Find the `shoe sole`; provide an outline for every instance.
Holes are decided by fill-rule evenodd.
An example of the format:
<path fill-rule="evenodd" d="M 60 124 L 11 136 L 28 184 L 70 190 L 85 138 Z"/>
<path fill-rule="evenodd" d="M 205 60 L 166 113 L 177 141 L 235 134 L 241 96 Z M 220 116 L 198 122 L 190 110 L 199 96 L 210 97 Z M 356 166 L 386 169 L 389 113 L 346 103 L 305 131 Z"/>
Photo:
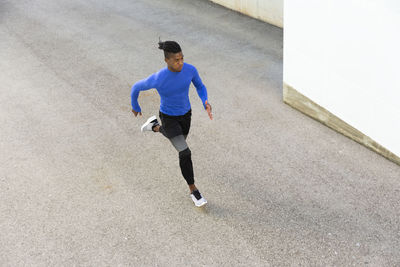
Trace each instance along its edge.
<path fill-rule="evenodd" d="M 153 116 L 149 118 L 146 122 L 146 123 L 143 124 L 141 128 L 141 132 L 143 132 L 143 130 L 151 121 L 156 120 L 156 116 Z"/>
<path fill-rule="evenodd" d="M 201 207 L 207 204 L 209 202 L 206 201 L 202 203 L 203 204 L 198 205 L 194 203 L 196 207 Z"/>
<path fill-rule="evenodd" d="M 208 203 L 206 202 L 203 203 L 199 205 L 197 205 L 195 204 L 196 207 L 202 207 L 206 205 Z"/>

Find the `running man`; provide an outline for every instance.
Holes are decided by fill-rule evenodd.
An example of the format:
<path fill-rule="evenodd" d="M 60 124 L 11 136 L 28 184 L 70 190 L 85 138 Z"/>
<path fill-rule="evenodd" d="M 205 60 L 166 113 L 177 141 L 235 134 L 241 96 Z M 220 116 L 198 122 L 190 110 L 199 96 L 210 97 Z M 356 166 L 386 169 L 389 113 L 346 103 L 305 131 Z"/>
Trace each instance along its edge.
<path fill-rule="evenodd" d="M 189 132 L 191 121 L 191 107 L 189 99 L 189 88 L 192 81 L 196 88 L 197 92 L 210 119 L 213 119 L 211 106 L 208 102 L 207 91 L 195 67 L 184 62 L 182 51 L 180 45 L 174 41 L 159 41 L 159 49 L 164 51 L 165 62 L 167 63 L 167 67 L 134 84 L 131 91 L 131 97 L 132 111 L 136 117 L 142 115 L 138 100 L 139 92 L 155 88 L 160 96 L 160 108 L 159 115 L 161 122 L 161 126 L 155 116 L 150 117 L 141 128 L 141 131 L 148 131 L 159 132 L 167 138 L 168 138 L 179 154 L 179 163 L 182 174 L 189 187 L 191 197 L 195 205 L 199 207 L 207 203 L 206 199 L 203 197 L 195 185 L 191 153 L 186 141 Z"/>

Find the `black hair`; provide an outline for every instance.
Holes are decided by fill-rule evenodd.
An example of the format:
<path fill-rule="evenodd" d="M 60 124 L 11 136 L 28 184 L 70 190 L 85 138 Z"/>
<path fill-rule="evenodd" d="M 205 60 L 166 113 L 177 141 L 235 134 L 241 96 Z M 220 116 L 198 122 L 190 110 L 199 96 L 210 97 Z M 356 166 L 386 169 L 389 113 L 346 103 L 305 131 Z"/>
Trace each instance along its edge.
<path fill-rule="evenodd" d="M 178 53 L 182 51 L 180 46 L 177 42 L 173 41 L 167 41 L 163 42 L 160 40 L 158 44 L 160 49 L 164 51 L 164 54 L 165 58 L 169 58 L 170 54 L 174 54 Z"/>

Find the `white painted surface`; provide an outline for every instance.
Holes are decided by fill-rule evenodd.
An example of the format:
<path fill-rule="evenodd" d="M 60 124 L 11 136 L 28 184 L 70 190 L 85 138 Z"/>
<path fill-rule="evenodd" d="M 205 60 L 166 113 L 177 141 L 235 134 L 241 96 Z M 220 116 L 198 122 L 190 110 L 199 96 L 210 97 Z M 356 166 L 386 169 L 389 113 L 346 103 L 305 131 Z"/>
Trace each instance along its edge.
<path fill-rule="evenodd" d="M 285 0 L 284 49 L 284 82 L 371 138 L 398 156 L 400 155 L 400 73 L 399 69 L 400 55 L 400 2 L 396 0 L 327 0 L 323 1 L 315 0 Z"/>
<path fill-rule="evenodd" d="M 245 14 L 250 16 L 264 21 L 279 27 L 283 27 L 283 0 L 210 0 L 226 7 Z"/>

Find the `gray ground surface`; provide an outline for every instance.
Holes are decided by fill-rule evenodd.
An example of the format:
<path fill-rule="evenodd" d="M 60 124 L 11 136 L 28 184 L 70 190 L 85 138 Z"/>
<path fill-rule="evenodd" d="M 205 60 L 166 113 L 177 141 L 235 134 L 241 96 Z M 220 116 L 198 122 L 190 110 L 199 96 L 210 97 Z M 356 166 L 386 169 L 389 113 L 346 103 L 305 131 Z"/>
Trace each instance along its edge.
<path fill-rule="evenodd" d="M 305 116 L 282 103 L 282 30 L 205 1 L 153 0 L 80 1 L 14 1 L 0 0 L 0 197 L 0 266 L 178 266 L 396 266 L 400 266 L 400 167 Z M 158 113 L 159 97 L 154 90 L 142 93 L 139 100 L 145 116 L 135 119 L 130 110 L 130 88 L 133 83 L 164 67 L 163 55 L 155 46 L 159 37 L 180 41 L 187 62 L 195 65 L 208 89 L 215 116 L 213 121 L 209 120 L 193 88 L 191 92 L 193 116 L 191 133 L 188 140 L 193 156 L 197 184 L 210 203 L 203 209 L 195 208 L 189 197 L 187 186 L 180 173 L 177 154 L 169 142 L 159 134 L 142 134 L 138 129 L 148 116 Z"/>

